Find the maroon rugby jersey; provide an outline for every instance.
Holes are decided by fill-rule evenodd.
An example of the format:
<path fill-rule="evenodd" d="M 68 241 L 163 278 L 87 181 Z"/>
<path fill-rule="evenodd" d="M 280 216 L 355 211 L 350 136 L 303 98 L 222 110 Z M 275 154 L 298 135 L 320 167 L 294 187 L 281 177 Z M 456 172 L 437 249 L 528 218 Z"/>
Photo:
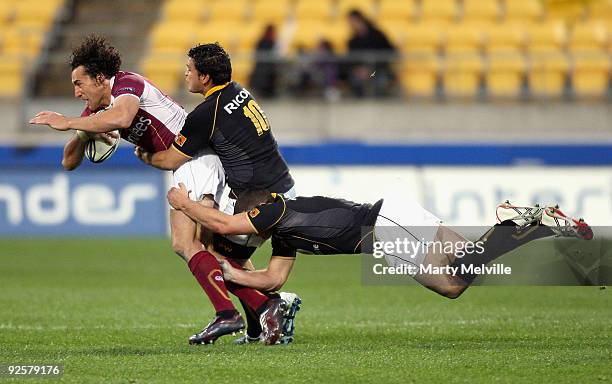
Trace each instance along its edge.
<path fill-rule="evenodd" d="M 168 149 L 183 126 L 187 115 L 185 110 L 146 78 L 136 73 L 120 71 L 110 79 L 111 91 L 111 105 L 92 112 L 87 106 L 80 116 L 87 116 L 111 107 L 116 99 L 120 97 L 135 97 L 139 99 L 139 109 L 129 128 L 120 130 L 121 137 L 129 142 L 141 147 L 148 152 L 156 152 Z"/>

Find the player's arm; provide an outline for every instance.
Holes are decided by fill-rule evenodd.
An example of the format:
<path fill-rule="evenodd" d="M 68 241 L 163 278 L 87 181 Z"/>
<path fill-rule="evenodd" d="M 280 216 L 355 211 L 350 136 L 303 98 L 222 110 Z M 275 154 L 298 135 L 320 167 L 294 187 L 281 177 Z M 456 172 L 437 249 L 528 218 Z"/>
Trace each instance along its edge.
<path fill-rule="evenodd" d="M 263 291 L 268 291 L 279 290 L 287 280 L 296 258 L 289 257 L 272 256 L 266 269 L 261 270 L 249 271 L 238 269 L 233 267 L 228 263 L 223 261 L 220 263 L 223 269 L 224 275 L 224 279 L 231 282 Z"/>
<path fill-rule="evenodd" d="M 52 111 L 46 111 L 40 112 L 33 118 L 29 120 L 29 124 L 47 125 L 54 129 L 61 131 L 66 131 L 72 129 L 93 133 L 99 133 L 108 132 L 119 129 L 129 128 L 139 109 L 139 99 L 136 97 L 117 97 L 111 108 L 102 112 L 83 117 L 68 117 Z"/>
<path fill-rule="evenodd" d="M 208 142 L 211 136 L 214 123 L 214 110 L 211 110 L 207 105 L 201 104 L 188 114 L 180 133 L 176 137 L 171 147 L 163 151 L 152 153 L 148 153 L 139 148 L 136 148 L 135 155 L 143 162 L 156 168 L 164 170 L 175 170 L 188 161 L 203 149 L 209 146 Z"/>
<path fill-rule="evenodd" d="M 167 196 L 168 200 L 172 207 L 183 212 L 192 219 L 211 231 L 222 235 L 239 234 L 249 234 L 257 232 L 248 219 L 246 213 L 242 213 L 234 215 L 228 215 L 214 208 L 206 207 L 194 201 L 189 198 L 189 192 L 183 184 L 179 182 L 179 188 L 174 187 L 170 189 Z"/>
<path fill-rule="evenodd" d="M 175 170 L 191 159 L 187 156 L 179 152 L 172 147 L 166 150 L 153 153 L 147 152 L 139 147 L 135 147 L 135 155 L 146 164 L 162 170 Z"/>

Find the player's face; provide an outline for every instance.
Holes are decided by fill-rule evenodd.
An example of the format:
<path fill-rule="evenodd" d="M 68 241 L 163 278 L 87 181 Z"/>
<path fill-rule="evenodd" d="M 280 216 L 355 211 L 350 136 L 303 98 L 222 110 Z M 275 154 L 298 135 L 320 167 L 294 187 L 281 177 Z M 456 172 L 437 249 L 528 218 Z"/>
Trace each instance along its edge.
<path fill-rule="evenodd" d="M 79 66 L 72 71 L 72 83 L 74 87 L 74 93 L 75 97 L 85 101 L 88 108 L 92 110 L 98 109 L 101 105 L 105 97 L 105 93 L 109 88 L 104 86 L 104 80 L 93 78 L 86 73 L 84 66 Z"/>
<path fill-rule="evenodd" d="M 200 75 L 196 68 L 192 58 L 188 58 L 186 65 L 185 78 L 187 86 L 189 92 L 194 93 L 203 93 L 204 85 L 202 81 L 202 75 Z"/>

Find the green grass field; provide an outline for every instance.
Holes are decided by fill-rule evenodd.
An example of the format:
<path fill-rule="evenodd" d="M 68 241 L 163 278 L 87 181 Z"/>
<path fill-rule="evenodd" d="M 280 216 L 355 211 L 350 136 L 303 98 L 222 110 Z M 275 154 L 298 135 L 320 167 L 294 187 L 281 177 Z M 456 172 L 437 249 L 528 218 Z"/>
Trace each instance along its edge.
<path fill-rule="evenodd" d="M 0 363 L 49 363 L 65 365 L 62 382 L 87 383 L 154 383 L 205 382 L 224 383 L 413 382 L 594 383 L 612 382 L 612 292 L 595 287 L 474 287 L 458 300 L 447 300 L 419 286 L 364 286 L 361 282 L 361 258 L 353 256 L 299 256 L 293 275 L 284 289 L 298 292 L 305 301 L 297 319 L 296 340 L 291 346 L 233 346 L 231 337 L 225 337 L 212 346 L 189 346 L 186 338 L 208 322 L 214 313 L 188 269 L 170 250 L 168 239 L 134 240 L 0 240 Z M 261 266 L 265 261 L 265 251 L 258 254 L 254 264 Z M 537 254 L 537 246 L 524 251 Z"/>

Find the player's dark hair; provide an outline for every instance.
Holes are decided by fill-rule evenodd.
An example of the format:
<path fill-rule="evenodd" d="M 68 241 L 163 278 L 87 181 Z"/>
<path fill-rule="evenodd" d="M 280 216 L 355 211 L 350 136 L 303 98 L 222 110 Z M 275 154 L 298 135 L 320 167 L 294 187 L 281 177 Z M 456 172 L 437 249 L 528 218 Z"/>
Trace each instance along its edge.
<path fill-rule="evenodd" d="M 237 213 L 249 211 L 261 204 L 269 203 L 274 200 L 272 194 L 267 190 L 246 190 L 239 195 L 234 208 L 234 213 Z"/>
<path fill-rule="evenodd" d="M 189 50 L 188 55 L 194 62 L 195 67 L 200 75 L 209 75 L 213 84 L 218 85 L 224 84 L 231 81 L 232 68 L 229 54 L 224 50 L 218 42 L 198 45 Z"/>
<path fill-rule="evenodd" d="M 85 38 L 81 45 L 74 49 L 71 56 L 69 64 L 73 70 L 80 66 L 84 66 L 86 72 L 90 77 L 95 78 L 100 74 L 109 79 L 114 76 L 119 72 L 121 65 L 121 55 L 113 46 L 109 45 L 104 37 L 93 34 Z"/>

